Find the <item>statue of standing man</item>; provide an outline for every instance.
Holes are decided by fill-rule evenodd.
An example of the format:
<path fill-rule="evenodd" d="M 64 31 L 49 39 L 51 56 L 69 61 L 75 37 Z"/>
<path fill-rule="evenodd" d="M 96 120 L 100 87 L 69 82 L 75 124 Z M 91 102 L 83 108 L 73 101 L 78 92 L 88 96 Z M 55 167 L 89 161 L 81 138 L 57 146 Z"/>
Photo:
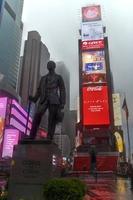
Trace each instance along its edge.
<path fill-rule="evenodd" d="M 53 138 L 57 122 L 57 119 L 59 114 L 64 107 L 66 102 L 66 95 L 64 82 L 62 77 L 61 76 L 61 75 L 55 73 L 56 64 L 52 61 L 49 61 L 47 64 L 48 74 L 47 74 L 41 78 L 39 85 L 39 86 L 34 97 L 30 96 L 29 95 L 29 100 L 35 102 L 36 102 L 39 100 L 36 112 L 34 117 L 30 134 L 30 138 L 33 139 L 35 139 L 41 120 L 42 117 L 46 110 L 48 109 L 49 113 L 48 118 L 48 139 L 52 140 Z"/>

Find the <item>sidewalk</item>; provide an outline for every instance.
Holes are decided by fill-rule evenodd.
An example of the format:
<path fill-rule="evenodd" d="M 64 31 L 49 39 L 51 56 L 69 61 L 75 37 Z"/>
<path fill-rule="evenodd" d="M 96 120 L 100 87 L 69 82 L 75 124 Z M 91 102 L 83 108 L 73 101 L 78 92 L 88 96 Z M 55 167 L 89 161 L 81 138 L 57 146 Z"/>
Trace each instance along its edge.
<path fill-rule="evenodd" d="M 117 181 L 113 180 L 108 180 L 103 178 L 96 183 L 92 182 L 93 183 L 87 183 L 87 180 L 87 179 L 84 180 L 87 184 L 88 186 L 88 195 L 85 196 L 84 200 L 133 200 L 133 191 L 130 190 L 130 183 L 128 179 L 124 179 L 118 178 Z"/>

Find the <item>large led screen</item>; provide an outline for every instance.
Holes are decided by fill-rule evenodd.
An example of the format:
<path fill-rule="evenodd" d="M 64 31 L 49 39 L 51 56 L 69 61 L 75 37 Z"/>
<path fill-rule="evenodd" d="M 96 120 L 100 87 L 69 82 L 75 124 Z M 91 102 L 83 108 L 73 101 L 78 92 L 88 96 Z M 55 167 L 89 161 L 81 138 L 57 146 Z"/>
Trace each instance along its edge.
<path fill-rule="evenodd" d="M 83 124 L 86 125 L 108 125 L 110 124 L 109 109 L 108 95 L 108 91 L 107 86 L 96 86 L 92 87 L 83 87 Z"/>
<path fill-rule="evenodd" d="M 19 136 L 19 131 L 16 129 L 5 129 L 4 139 L 3 146 L 2 157 L 12 157 L 13 151 L 13 149 L 14 145 L 18 144 Z"/>
<path fill-rule="evenodd" d="M 14 100 L 12 100 L 11 110 L 10 117 L 10 125 L 11 125 L 16 128 L 20 131 L 24 133 L 25 133 L 26 129 L 26 125 L 28 126 L 27 128 L 27 132 L 26 134 L 28 135 L 30 131 L 32 124 L 32 119 L 29 115 L 28 125 L 27 122 L 27 117 L 28 115 L 26 111 Z"/>
<path fill-rule="evenodd" d="M 7 104 L 7 98 L 5 97 L 1 97 L 0 100 L 0 146 L 1 146 L 3 139 L 3 135 L 5 123 L 6 112 Z"/>
<path fill-rule="evenodd" d="M 82 84 L 84 85 L 94 83 L 106 83 L 106 73 L 105 58 L 105 54 L 103 50 L 99 50 L 97 51 L 86 51 L 82 53 Z"/>

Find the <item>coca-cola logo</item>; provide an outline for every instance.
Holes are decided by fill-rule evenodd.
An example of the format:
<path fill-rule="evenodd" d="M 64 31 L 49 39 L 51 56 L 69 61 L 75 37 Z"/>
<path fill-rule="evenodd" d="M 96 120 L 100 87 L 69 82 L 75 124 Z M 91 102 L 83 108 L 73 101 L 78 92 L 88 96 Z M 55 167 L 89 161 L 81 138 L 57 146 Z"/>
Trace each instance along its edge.
<path fill-rule="evenodd" d="M 91 92 L 96 91 L 102 91 L 102 86 L 97 86 L 95 87 L 89 87 L 88 86 L 87 91 L 93 91 Z"/>

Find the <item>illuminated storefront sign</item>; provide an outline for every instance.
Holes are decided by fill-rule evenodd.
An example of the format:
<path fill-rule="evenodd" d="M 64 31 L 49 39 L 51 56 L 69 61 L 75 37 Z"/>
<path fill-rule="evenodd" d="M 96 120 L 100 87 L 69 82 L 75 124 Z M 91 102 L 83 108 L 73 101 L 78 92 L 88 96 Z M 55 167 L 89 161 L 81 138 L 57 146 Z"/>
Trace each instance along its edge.
<path fill-rule="evenodd" d="M 19 131 L 16 129 L 5 129 L 4 139 L 3 146 L 2 157 L 12 157 L 13 151 L 13 149 L 14 145 L 18 144 L 19 136 Z"/>
<path fill-rule="evenodd" d="M 101 20 L 101 9 L 100 5 L 93 5 L 91 6 L 83 7 L 82 10 L 82 22 L 86 22 L 93 21 Z"/>
<path fill-rule="evenodd" d="M 107 86 L 95 86 L 93 87 L 83 87 L 83 124 L 86 125 L 109 125 L 110 123 L 109 110 L 108 93 Z"/>

